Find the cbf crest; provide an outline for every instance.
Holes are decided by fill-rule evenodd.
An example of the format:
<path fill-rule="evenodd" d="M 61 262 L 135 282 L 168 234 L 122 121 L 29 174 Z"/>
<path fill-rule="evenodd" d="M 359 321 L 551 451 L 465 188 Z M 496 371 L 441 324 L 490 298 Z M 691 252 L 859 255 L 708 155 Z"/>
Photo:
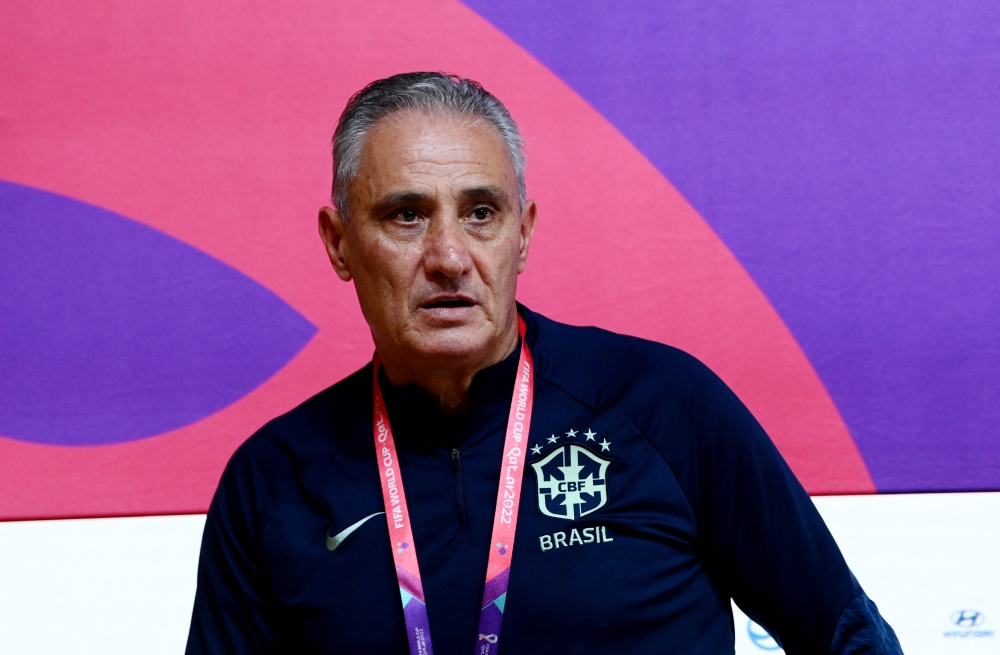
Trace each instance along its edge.
<path fill-rule="evenodd" d="M 591 452 L 588 448 L 575 444 L 566 444 L 555 449 L 540 461 L 532 463 L 537 479 L 538 506 L 542 513 L 552 517 L 570 520 L 578 519 L 598 510 L 606 504 L 608 499 L 606 473 L 611 460 Z"/>

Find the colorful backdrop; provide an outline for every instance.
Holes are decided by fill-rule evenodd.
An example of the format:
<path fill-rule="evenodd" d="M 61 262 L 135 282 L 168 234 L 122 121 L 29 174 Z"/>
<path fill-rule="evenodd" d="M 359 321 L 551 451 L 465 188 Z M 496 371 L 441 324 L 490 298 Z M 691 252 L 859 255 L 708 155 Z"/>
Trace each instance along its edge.
<path fill-rule="evenodd" d="M 316 233 L 314 216 L 329 194 L 331 131 L 348 96 L 374 78 L 408 70 L 446 70 L 478 79 L 507 103 L 528 139 L 529 191 L 541 204 L 541 228 L 519 294 L 524 303 L 559 320 L 606 327 L 684 347 L 718 371 L 759 417 L 810 492 L 820 494 L 1000 489 L 1000 63 L 1000 15 L 989 2 L 908 3 L 672 2 L 310 2 L 283 4 L 227 0 L 213 3 L 13 2 L 0 23 L 0 385 L 0 518 L 203 512 L 228 454 L 259 425 L 365 363 L 372 347 L 351 288 L 334 280 Z"/>

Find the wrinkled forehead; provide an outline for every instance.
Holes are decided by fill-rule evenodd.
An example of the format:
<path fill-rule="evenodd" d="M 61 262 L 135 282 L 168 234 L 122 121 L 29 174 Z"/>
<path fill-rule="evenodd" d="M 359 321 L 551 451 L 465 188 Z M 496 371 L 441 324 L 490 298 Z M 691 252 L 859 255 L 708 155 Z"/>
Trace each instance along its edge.
<path fill-rule="evenodd" d="M 410 152 L 423 150 L 438 143 L 458 149 L 475 149 L 498 159 L 497 164 L 506 163 L 508 158 L 504 141 L 501 134 L 489 121 L 477 115 L 446 110 L 414 109 L 404 109 L 389 114 L 376 121 L 365 137 L 361 149 L 362 161 L 365 156 L 381 155 L 383 150 L 388 148 L 394 154 L 399 150 Z"/>
<path fill-rule="evenodd" d="M 360 201 L 371 200 L 371 196 L 397 189 L 382 188 L 404 186 L 408 183 L 433 182 L 478 185 L 489 184 L 502 187 L 512 197 L 516 197 L 516 178 L 504 141 L 498 130 L 486 120 L 472 115 L 448 112 L 433 112 L 422 110 L 402 110 L 382 118 L 369 130 L 361 149 L 358 173 L 352 185 L 352 196 Z"/>

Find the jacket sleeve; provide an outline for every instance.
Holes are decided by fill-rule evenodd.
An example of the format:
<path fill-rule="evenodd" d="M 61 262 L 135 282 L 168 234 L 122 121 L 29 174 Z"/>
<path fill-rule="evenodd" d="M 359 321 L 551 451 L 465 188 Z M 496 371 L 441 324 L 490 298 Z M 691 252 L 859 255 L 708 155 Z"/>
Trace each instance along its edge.
<path fill-rule="evenodd" d="M 902 651 L 894 632 L 887 622 L 881 617 L 876 606 L 863 592 L 851 602 L 842 614 L 838 623 L 829 652 L 833 655 L 862 655 L 866 654 L 885 655 L 902 655 Z"/>
<path fill-rule="evenodd" d="M 698 546 L 705 568 L 714 583 L 777 640 L 789 655 L 829 653 L 836 655 L 861 653 L 888 654 L 900 652 L 895 636 L 858 584 L 816 508 L 758 422 L 727 386 L 703 366 L 689 392 L 688 412 L 689 444 L 686 487 L 699 523 Z"/>
<path fill-rule="evenodd" d="M 253 468 L 242 447 L 233 457 L 226 469 L 208 512 L 201 548 L 197 577 L 197 587 L 190 630 L 186 650 L 187 655 L 202 655 L 228 653 L 247 655 L 275 652 L 277 617 L 269 588 L 262 570 L 257 538 L 261 512 L 259 490 L 254 489 Z"/>

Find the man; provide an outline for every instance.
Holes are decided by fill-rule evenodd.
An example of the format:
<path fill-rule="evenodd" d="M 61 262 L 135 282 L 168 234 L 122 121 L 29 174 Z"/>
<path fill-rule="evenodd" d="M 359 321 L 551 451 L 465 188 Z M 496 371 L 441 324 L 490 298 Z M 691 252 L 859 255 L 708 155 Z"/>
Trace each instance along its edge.
<path fill-rule="evenodd" d="M 733 653 L 732 598 L 791 653 L 899 653 L 895 636 L 856 582 L 816 510 L 761 428 L 732 392 L 697 360 L 670 347 L 600 330 L 559 325 L 514 303 L 517 277 L 524 270 L 537 219 L 536 204 L 526 199 L 521 137 L 505 108 L 475 82 L 436 73 L 413 73 L 374 82 L 350 100 L 334 136 L 334 205 L 320 211 L 320 232 L 337 276 L 353 282 L 378 352 L 374 362 L 264 427 L 235 452 L 208 513 L 188 653 L 496 653 L 501 644 L 504 653 Z"/>

